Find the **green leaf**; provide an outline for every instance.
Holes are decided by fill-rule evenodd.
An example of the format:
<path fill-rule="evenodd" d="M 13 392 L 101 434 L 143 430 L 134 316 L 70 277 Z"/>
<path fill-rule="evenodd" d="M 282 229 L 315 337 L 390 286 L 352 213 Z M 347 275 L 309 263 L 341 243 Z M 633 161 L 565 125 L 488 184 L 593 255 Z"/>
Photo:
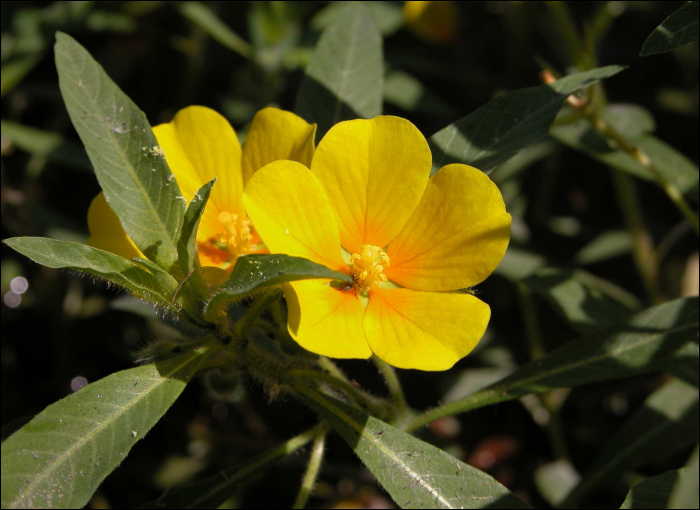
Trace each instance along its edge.
<path fill-rule="evenodd" d="M 608 66 L 565 77 L 550 84 L 514 91 L 496 98 L 465 117 L 446 127 L 432 136 L 428 141 L 433 154 L 433 174 L 443 166 L 452 163 L 461 163 L 473 166 L 488 174 L 496 167 L 512 157 L 519 151 L 546 136 L 552 123 L 568 96 L 602 79 L 615 75 L 625 68 L 621 66 Z"/>
<path fill-rule="evenodd" d="M 200 264 L 197 250 L 196 237 L 201 217 L 205 209 L 213 186 L 217 179 L 215 178 L 202 186 L 195 194 L 186 211 L 178 243 L 179 264 L 184 276 L 188 276 L 187 285 L 192 288 L 197 295 L 201 297 L 208 297 L 210 293 L 208 285 L 203 277 Z"/>
<path fill-rule="evenodd" d="M 600 116 L 617 131 L 623 134 L 628 138 L 636 138 L 643 135 L 653 133 L 656 128 L 655 120 L 650 111 L 640 105 L 623 103 L 615 103 L 607 106 Z"/>
<path fill-rule="evenodd" d="M 25 78 L 36 66 L 41 60 L 44 54 L 43 50 L 27 55 L 2 65 L 0 76 L 0 97 L 4 97 L 9 92 Z"/>
<path fill-rule="evenodd" d="M 595 263 L 613 258 L 630 253 L 633 247 L 633 239 L 631 233 L 625 230 L 611 230 L 602 233 L 587 244 L 577 253 L 575 257 L 577 262 L 582 265 Z"/>
<path fill-rule="evenodd" d="M 63 136 L 56 132 L 47 131 L 5 120 L 0 120 L 0 128 L 3 136 L 9 138 L 16 147 L 30 154 L 51 159 L 75 168 L 92 171 L 92 167 L 82 147 L 75 143 L 65 140 Z"/>
<path fill-rule="evenodd" d="M 551 134 L 556 140 L 585 154 L 611 167 L 650 181 L 654 181 L 653 175 L 626 152 L 611 145 L 604 136 L 594 129 L 587 120 L 581 119 L 573 123 L 552 128 Z M 651 135 L 643 135 L 631 141 L 648 156 L 652 164 L 657 168 L 663 179 L 673 185 L 696 204 L 698 203 L 698 168 L 683 155 L 661 140 Z"/>
<path fill-rule="evenodd" d="M 72 121 L 85 146 L 109 205 L 119 217 L 126 232 L 140 250 L 149 258 L 168 270 L 177 260 L 177 239 L 185 208 L 185 201 L 143 112 L 123 93 L 85 49 L 68 35 L 58 32 L 55 52 L 60 88 Z"/>
<path fill-rule="evenodd" d="M 255 479 L 271 464 L 278 459 L 294 452 L 312 440 L 318 428 L 314 428 L 293 438 L 276 448 L 232 468 L 226 469 L 206 479 L 167 491 L 157 500 L 145 506 L 147 508 L 219 508 L 231 497 Z"/>
<path fill-rule="evenodd" d="M 312 60 L 308 66 L 297 97 L 295 111 L 309 122 L 318 124 L 317 133 L 317 140 L 321 139 L 332 126 L 341 121 L 359 118 L 372 118 L 382 113 L 383 83 L 383 64 L 382 39 L 366 9 L 362 6 L 354 5 L 347 7 L 338 21 L 324 31 L 316 47 Z"/>
<path fill-rule="evenodd" d="M 6 239 L 2 242 L 36 262 L 48 267 L 70 269 L 90 274 L 116 284 L 132 292 L 137 296 L 152 301 L 174 312 L 179 311 L 171 302 L 172 292 L 177 286 L 177 282 L 170 277 L 172 281 L 166 281 L 161 274 L 153 274 L 145 268 L 112 253 L 77 243 L 44 238 L 26 237 Z"/>
<path fill-rule="evenodd" d="M 595 460 L 588 466 L 580 483 L 569 495 L 563 507 L 580 507 L 585 497 L 591 495 L 593 490 L 603 485 L 614 483 L 623 471 L 632 470 L 643 464 L 662 461 L 697 442 L 699 421 L 698 398 L 698 389 L 680 380 L 672 380 L 650 395 L 639 410 L 635 412 L 607 443 Z"/>
<path fill-rule="evenodd" d="M 245 57 L 252 57 L 252 49 L 249 44 L 218 18 L 216 14 L 208 7 L 201 2 L 190 1 L 179 4 L 178 8 L 181 15 L 203 30 L 216 41 L 235 52 Z"/>
<path fill-rule="evenodd" d="M 641 305 L 635 296 L 607 281 L 581 270 L 570 270 L 548 267 L 539 270 L 523 279 L 522 283 L 548 301 L 559 314 L 579 333 L 588 334 L 614 323 L 640 309 Z"/>
<path fill-rule="evenodd" d="M 631 488 L 620 509 L 658 509 L 673 508 L 668 506 L 669 499 L 673 488 L 679 479 L 681 470 L 673 470 L 647 479 Z"/>
<path fill-rule="evenodd" d="M 674 488 L 671 494 L 669 508 L 698 508 L 700 501 L 700 485 L 699 481 L 700 467 L 700 446 L 697 446 L 682 470 L 681 475 Z"/>
<path fill-rule="evenodd" d="M 392 69 L 386 73 L 384 88 L 384 101 L 399 107 L 409 112 L 426 113 L 435 116 L 447 116 L 452 114 L 453 108 L 425 87 L 418 79 L 403 71 L 396 69 Z"/>
<path fill-rule="evenodd" d="M 2 444 L 2 508 L 36 507 L 41 508 L 79 508 L 85 505 L 104 478 L 122 462 L 134 444 L 153 427 L 177 398 L 206 356 L 204 353 L 193 352 L 161 363 L 134 368 L 116 373 L 89 385 L 73 394 L 48 407 Z"/>
<path fill-rule="evenodd" d="M 417 418 L 408 426 L 408 430 L 413 430 L 442 416 L 451 415 L 518 398 L 531 393 L 543 393 L 555 388 L 565 388 L 659 371 L 674 370 L 674 375 L 680 375 L 675 368 L 679 365 L 687 367 L 686 381 L 698 386 L 698 297 L 674 300 L 648 309 L 618 323 L 569 343 L 545 356 L 524 366 L 505 379 L 465 398 L 434 409 Z"/>
<path fill-rule="evenodd" d="M 352 282 L 351 276 L 331 270 L 326 267 L 303 258 L 290 256 L 282 254 L 264 255 L 253 254 L 239 257 L 229 277 L 218 289 L 207 305 L 205 311 L 205 318 L 212 321 L 217 311 L 230 302 L 239 300 L 257 292 L 288 282 L 307 279 L 328 279 L 337 280 L 348 283 Z"/>
<path fill-rule="evenodd" d="M 442 450 L 418 439 L 330 396 L 321 394 L 307 387 L 298 384 L 297 388 L 305 397 L 306 402 L 332 425 L 401 508 L 530 508 L 525 503 L 490 476 L 469 465 L 459 461 Z"/>
<path fill-rule="evenodd" d="M 640 56 L 647 56 L 667 52 L 682 46 L 698 41 L 699 32 L 698 27 L 699 16 L 698 1 L 692 1 L 682 7 L 670 16 L 655 29 L 649 36 L 641 49 Z"/>
<path fill-rule="evenodd" d="M 403 24 L 403 12 L 400 6 L 390 2 L 382 1 L 361 2 L 372 18 L 379 32 L 384 36 L 390 35 L 397 31 Z M 310 22 L 311 28 L 317 31 L 321 31 L 342 20 L 348 6 L 351 5 L 357 5 L 357 2 L 347 1 L 339 1 L 331 3 L 320 10 L 313 16 Z"/>

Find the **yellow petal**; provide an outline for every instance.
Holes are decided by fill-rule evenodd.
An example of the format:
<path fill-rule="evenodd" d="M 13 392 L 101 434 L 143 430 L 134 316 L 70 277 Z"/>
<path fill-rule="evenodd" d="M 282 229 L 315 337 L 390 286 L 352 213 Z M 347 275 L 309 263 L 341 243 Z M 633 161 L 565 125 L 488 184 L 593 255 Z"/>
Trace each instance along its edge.
<path fill-rule="evenodd" d="M 363 321 L 363 328 L 371 349 L 379 358 L 396 367 L 434 371 L 449 369 L 474 348 L 485 332 L 490 316 L 490 307 L 470 294 L 456 292 L 442 293 L 422 292 L 405 289 L 387 289 L 377 288 L 372 290 Z"/>
<path fill-rule="evenodd" d="M 316 124 L 309 124 L 302 118 L 290 112 L 271 107 L 258 111 L 253 119 L 243 147 L 243 173 L 244 183 L 248 181 L 256 171 L 269 163 L 279 160 L 287 160 L 296 161 L 310 168 L 315 146 Z"/>
<path fill-rule="evenodd" d="M 351 292 L 344 292 L 315 281 L 300 281 L 291 283 L 285 286 L 285 295 L 288 306 L 288 328 L 291 336 L 304 348 L 314 353 L 335 358 L 356 358 L 367 359 L 371 353 L 361 326 L 364 309 L 358 298 Z"/>
<path fill-rule="evenodd" d="M 90 232 L 90 236 L 88 240 L 88 245 L 119 255 L 130 260 L 135 257 L 144 257 L 144 256 L 125 232 L 118 217 L 108 204 L 102 191 L 92 200 L 88 212 L 88 227 Z"/>
<path fill-rule="evenodd" d="M 335 270 L 349 272 L 348 265 L 343 261 L 337 225 L 330 204 L 320 183 L 308 169 L 299 163 L 291 161 L 276 161 L 257 171 L 247 183 L 243 196 L 243 203 L 256 231 L 271 253 L 282 253 L 306 258 Z"/>
<path fill-rule="evenodd" d="M 389 279 L 405 287 L 416 290 L 435 291 L 455 290 L 472 286 L 484 280 L 497 267 L 504 255 L 509 241 L 511 219 L 505 208 L 501 193 L 493 182 L 483 172 L 465 165 L 453 164 L 444 167 L 431 178 L 424 195 L 414 214 L 401 232 L 386 250 L 391 262 L 385 273 Z"/>
<path fill-rule="evenodd" d="M 242 191 L 241 148 L 233 128 L 225 118 L 213 110 L 200 106 L 190 106 L 179 111 L 170 123 L 158 125 L 153 129 L 161 148 L 164 150 L 167 162 L 175 177 L 186 200 L 190 201 L 201 186 L 215 177 L 218 179 L 212 190 L 207 207 L 201 221 L 204 229 L 217 229 L 215 221 L 219 212 L 226 211 L 232 214 L 241 214 L 243 210 L 240 199 Z"/>
<path fill-rule="evenodd" d="M 341 243 L 350 253 L 359 253 L 363 244 L 370 244 L 383 248 L 398 234 L 418 204 L 426 186 L 431 166 L 431 154 L 425 139 L 415 126 L 405 119 L 388 116 L 381 116 L 370 120 L 355 120 L 340 123 L 331 128 L 319 144 L 312 162 L 311 170 L 319 178 L 334 209 L 339 222 Z"/>

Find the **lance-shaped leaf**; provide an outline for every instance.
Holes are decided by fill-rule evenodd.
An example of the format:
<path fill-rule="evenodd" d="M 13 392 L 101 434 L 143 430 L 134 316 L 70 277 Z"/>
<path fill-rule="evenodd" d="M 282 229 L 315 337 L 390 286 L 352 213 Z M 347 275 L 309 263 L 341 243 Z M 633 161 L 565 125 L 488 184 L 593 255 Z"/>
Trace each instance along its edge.
<path fill-rule="evenodd" d="M 303 258 L 280 254 L 270 255 L 250 255 L 239 257 L 230 276 L 219 288 L 207 305 L 205 311 L 205 318 L 212 321 L 217 311 L 230 302 L 239 300 L 250 295 L 274 286 L 293 281 L 308 279 L 328 279 L 351 283 L 352 279 L 349 275 L 331 270 L 326 267 Z"/>
<path fill-rule="evenodd" d="M 631 470 L 645 463 L 661 461 L 696 443 L 699 423 L 698 416 L 698 389 L 680 380 L 672 380 L 650 395 L 639 410 L 635 412 L 608 442 L 599 455 L 588 467 L 581 481 L 568 496 L 563 505 L 566 508 L 580 507 L 583 499 L 595 489 L 605 484 L 613 483 L 624 470 Z"/>
<path fill-rule="evenodd" d="M 678 507 L 670 505 L 671 494 L 674 488 L 686 474 L 685 469 L 680 469 L 665 472 L 663 474 L 651 477 L 639 483 L 630 489 L 625 500 L 620 508 L 632 510 L 643 509 L 688 508 L 694 507 Z"/>
<path fill-rule="evenodd" d="M 264 470 L 281 457 L 291 454 L 311 441 L 317 432 L 318 426 L 287 441 L 281 445 L 265 453 L 232 468 L 226 469 L 206 479 L 169 490 L 158 499 L 145 506 L 147 508 L 219 508 L 230 498 L 262 474 Z"/>
<path fill-rule="evenodd" d="M 297 97 L 295 111 L 308 122 L 318 124 L 317 140 L 321 139 L 326 132 L 335 124 L 341 121 L 359 118 L 372 118 L 382 113 L 383 83 L 384 72 L 383 67 L 382 39 L 371 17 L 364 6 L 355 4 L 346 7 L 335 23 L 324 31 L 316 47 L 312 59 L 307 68 Z"/>
<path fill-rule="evenodd" d="M 90 274 L 116 284 L 130 291 L 139 297 L 150 300 L 177 313 L 177 309 L 171 302 L 172 294 L 177 287 L 177 282 L 159 268 L 155 275 L 141 266 L 112 253 L 78 243 L 35 237 L 23 237 L 3 240 L 5 244 L 36 262 L 48 267 L 70 269 Z"/>
<path fill-rule="evenodd" d="M 48 407 L 2 444 L 2 508 L 79 508 L 85 505 L 104 478 L 124 461 L 132 446 L 152 428 L 177 398 L 207 355 L 204 351 L 191 353 L 152 365 L 147 365 L 115 373 L 86 387 Z"/>
<path fill-rule="evenodd" d="M 565 77 L 550 84 L 510 92 L 494 99 L 472 113 L 439 131 L 428 140 L 433 156 L 433 173 L 449 163 L 465 163 L 488 173 L 523 149 L 546 136 L 552 123 L 568 96 L 602 79 L 615 75 L 625 68 L 621 66 L 608 66 Z"/>
<path fill-rule="evenodd" d="M 649 36 L 641 49 L 640 56 L 647 56 L 667 52 L 682 46 L 698 41 L 699 33 L 698 22 L 699 24 L 699 12 L 698 1 L 691 1 L 676 11 L 657 27 Z"/>
<path fill-rule="evenodd" d="M 674 375 L 681 377 L 681 371 L 676 369 L 678 365 L 689 368 L 683 372 L 685 381 L 698 386 L 698 297 L 674 300 L 648 309 L 618 323 L 569 343 L 545 356 L 524 366 L 501 381 L 462 399 L 431 410 L 413 420 L 407 428 L 412 430 L 445 415 L 451 415 L 510 400 L 532 393 L 542 393 L 554 388 L 571 387 L 659 371 L 673 370 Z"/>
<path fill-rule="evenodd" d="M 671 494 L 669 508 L 698 508 L 700 501 L 700 446 L 696 446 L 682 471 L 679 479 L 675 485 Z"/>
<path fill-rule="evenodd" d="M 201 217 L 207 204 L 210 193 L 216 179 L 216 177 L 202 186 L 195 194 L 189 205 L 185 214 L 178 244 L 179 264 L 183 274 L 187 277 L 187 281 L 186 285 L 193 289 L 195 293 L 201 297 L 208 297 L 209 293 L 209 288 L 202 274 L 197 251 L 196 237 Z"/>
<path fill-rule="evenodd" d="M 309 405 L 328 421 L 350 446 L 383 487 L 401 508 L 530 508 L 525 503 L 490 476 L 467 464 L 461 462 L 444 451 L 399 430 L 390 425 L 336 399 L 299 384 L 297 388 L 304 396 Z"/>
<path fill-rule="evenodd" d="M 165 160 L 164 153 L 160 147 L 143 112 L 123 93 L 85 49 L 71 37 L 59 32 L 55 48 L 56 62 L 61 92 L 72 121 L 87 151 L 108 203 L 120 219 L 126 232 L 140 250 L 151 260 L 168 270 L 177 260 L 177 239 L 185 208 L 185 202 L 178 185 Z"/>
<path fill-rule="evenodd" d="M 596 131 L 587 120 L 582 119 L 574 123 L 567 125 L 557 126 L 551 130 L 551 134 L 556 140 L 585 154 L 611 167 L 631 174 L 646 180 L 656 181 L 650 172 L 625 151 L 610 144 L 603 135 Z M 677 189 L 696 204 L 698 203 L 698 168 L 682 154 L 661 140 L 651 135 L 644 135 L 631 139 L 633 143 L 646 154 L 651 162 L 658 171 L 663 180 L 674 185 Z"/>

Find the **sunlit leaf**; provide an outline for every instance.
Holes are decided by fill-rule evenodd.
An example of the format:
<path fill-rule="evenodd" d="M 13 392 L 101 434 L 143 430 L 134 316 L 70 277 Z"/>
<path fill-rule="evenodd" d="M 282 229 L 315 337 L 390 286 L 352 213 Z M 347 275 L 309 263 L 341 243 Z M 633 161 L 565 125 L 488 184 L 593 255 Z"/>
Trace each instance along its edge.
<path fill-rule="evenodd" d="M 699 19 L 699 14 L 698 1 L 690 1 L 670 16 L 655 29 L 649 36 L 641 49 L 640 56 L 647 56 L 667 52 L 682 46 L 698 41 L 699 33 L 698 25 Z"/>
<path fill-rule="evenodd" d="M 324 31 L 317 45 L 312 60 L 308 66 L 297 97 L 295 111 L 308 122 L 318 124 L 317 135 L 318 141 L 335 124 L 341 121 L 359 118 L 372 118 L 382 113 L 383 83 L 384 74 L 383 65 L 382 39 L 366 9 L 361 5 L 351 5 L 346 7 L 344 12 L 337 22 Z"/>
<path fill-rule="evenodd" d="M 620 66 L 608 66 L 565 77 L 547 85 L 513 91 L 496 98 L 465 117 L 448 126 L 430 137 L 429 144 L 433 154 L 433 173 L 443 166 L 452 163 L 468 164 L 488 173 L 523 149 L 546 136 L 552 123 L 568 96 L 602 79 L 615 75 L 625 68 Z"/>
<path fill-rule="evenodd" d="M 153 274 L 145 268 L 119 256 L 102 250 L 77 243 L 44 238 L 26 237 L 6 239 L 3 242 L 15 250 L 40 264 L 53 268 L 61 268 L 70 269 L 86 273 L 108 281 L 126 289 L 138 296 L 156 303 L 161 306 L 176 312 L 177 308 L 171 304 L 172 294 L 178 283 L 170 276 L 166 274 L 167 280 L 159 273 Z"/>
<path fill-rule="evenodd" d="M 326 267 L 303 258 L 280 254 L 271 255 L 250 255 L 239 257 L 229 277 L 218 289 L 207 305 L 205 312 L 205 318 L 209 320 L 213 319 L 217 311 L 230 302 L 239 300 L 262 290 L 288 282 L 307 279 L 331 279 L 349 283 L 353 281 L 349 275 L 331 270 Z"/>
<path fill-rule="evenodd" d="M 700 501 L 700 446 L 696 446 L 694 451 L 681 471 L 679 479 L 676 483 L 672 491 L 670 499 L 669 508 L 698 508 Z"/>
<path fill-rule="evenodd" d="M 126 232 L 142 252 L 151 260 L 168 270 L 177 260 L 177 239 L 185 208 L 185 201 L 144 114 L 117 86 L 84 48 L 68 35 L 58 32 L 55 50 L 60 88 L 71 119 L 85 146 L 109 205 L 119 217 Z"/>
<path fill-rule="evenodd" d="M 147 365 L 119 372 L 91 384 L 45 409 L 2 444 L 2 508 L 79 508 L 85 505 L 104 478 L 123 462 L 133 445 L 153 427 L 177 398 L 206 356 L 204 353 L 193 352 L 155 365 Z"/>
<path fill-rule="evenodd" d="M 640 509 L 647 509 L 652 510 L 668 508 L 697 508 L 697 495 L 694 499 L 694 504 L 678 506 L 672 501 L 672 494 L 677 486 L 685 484 L 693 484 L 697 489 L 697 470 L 693 471 L 684 468 L 682 469 L 668 471 L 660 475 L 651 477 L 641 482 L 630 489 L 625 500 L 620 508 L 633 510 Z M 695 479 L 691 479 L 694 475 Z"/>
<path fill-rule="evenodd" d="M 659 371 L 673 370 L 674 375 L 680 376 L 677 365 L 688 367 L 685 380 L 698 386 L 698 297 L 674 300 L 648 309 L 618 323 L 569 343 L 526 365 L 501 381 L 458 401 L 453 402 L 432 410 L 417 418 L 410 424 L 409 430 L 428 423 L 445 414 L 455 414 L 514 399 L 532 393 L 542 393 L 554 388 L 565 388 Z"/>
<path fill-rule="evenodd" d="M 645 401 L 640 409 L 635 412 L 607 443 L 593 462 L 588 466 L 581 482 L 569 495 L 564 506 L 569 507 L 580 507 L 585 497 L 593 495 L 592 491 L 606 484 L 614 483 L 623 471 L 632 470 L 645 463 L 662 461 L 697 442 L 699 421 L 698 410 L 698 389 L 680 380 L 672 380 L 651 394 Z"/>
<path fill-rule="evenodd" d="M 299 387 L 310 405 L 335 428 L 398 505 L 402 508 L 530 508 L 526 504 L 489 475 L 456 459 L 442 450 L 401 431 L 394 427 L 338 400 L 306 387 Z"/>

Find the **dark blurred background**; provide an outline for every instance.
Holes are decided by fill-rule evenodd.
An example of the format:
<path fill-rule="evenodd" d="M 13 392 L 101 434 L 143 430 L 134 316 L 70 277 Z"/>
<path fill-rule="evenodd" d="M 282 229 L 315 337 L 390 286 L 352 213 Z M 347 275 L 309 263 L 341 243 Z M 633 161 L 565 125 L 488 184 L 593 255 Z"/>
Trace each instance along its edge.
<path fill-rule="evenodd" d="M 254 112 L 271 104 L 293 111 L 295 95 L 315 44 L 332 14 L 326 2 L 213 2 L 203 4 L 246 44 L 199 21 L 197 3 L 151 2 L 2 2 L 2 237 L 39 236 L 87 242 L 86 212 L 99 187 L 60 96 L 52 50 L 55 30 L 67 32 L 87 48 L 119 86 L 144 110 L 152 125 L 169 121 L 178 109 L 193 104 L 207 105 L 226 116 L 243 139 Z M 538 85 L 541 65 L 549 65 L 563 74 L 578 67 L 567 41 L 575 32 L 587 35 L 595 65 L 623 64 L 631 67 L 605 83 L 608 102 L 640 104 L 654 115 L 657 135 L 698 165 L 698 44 L 646 59 L 637 56 L 649 33 L 684 2 L 569 2 L 552 7 L 540 2 L 455 2 L 456 31 L 450 41 L 437 43 L 402 25 L 401 3 L 377 2 L 371 10 L 383 32 L 386 67 L 385 113 L 409 118 L 427 136 L 508 90 Z M 29 417 L 83 385 L 133 365 L 133 353 L 151 341 L 179 334 L 177 328 L 159 321 L 156 310 L 89 278 L 40 266 L 2 246 L 2 424 Z M 642 400 L 664 380 L 660 375 L 584 387 L 551 395 L 558 415 L 552 416 L 539 399 L 510 402 L 439 422 L 421 435 L 493 476 L 531 504 L 547 507 L 547 496 L 532 474 L 564 454 L 581 471 Z M 101 487 L 91 504 L 95 508 L 137 506 L 155 498 L 169 486 L 231 466 L 312 426 L 316 417 L 301 405 L 282 397 L 269 404 L 262 388 L 250 382 L 236 403 L 216 400 L 199 381 L 189 386 L 171 410 Z M 580 266 L 645 301 L 608 168 L 574 150 L 547 140 L 537 158 L 512 175 L 494 173 L 514 220 L 513 245 L 546 257 L 551 264 L 570 268 Z M 497 378 L 530 359 L 518 288 L 498 273 L 475 289 L 493 310 L 491 325 L 478 350 L 447 373 L 400 371 L 410 405 L 422 410 L 469 388 Z M 697 291 L 697 241 L 665 194 L 652 183 L 635 179 L 647 228 L 655 244 L 667 244 L 660 270 L 660 292 L 668 299 Z M 333 435 L 312 506 L 384 507 L 392 504 L 344 443 Z M 304 450 L 275 465 L 262 478 L 228 503 L 232 507 L 289 507 L 298 489 L 306 457 Z M 547 351 L 579 336 L 546 302 L 533 297 L 529 313 L 537 314 Z M 349 375 L 378 394 L 385 390 L 371 362 L 340 362 Z M 580 250 L 607 231 L 621 236 L 609 254 L 582 261 Z M 627 487 L 621 483 L 604 490 L 592 504 L 622 503 Z M 640 474 L 656 474 L 681 465 L 689 452 L 665 462 L 640 468 Z M 561 422 L 566 452 L 557 451 L 547 430 L 553 418 Z M 570 27 L 560 17 L 568 10 Z"/>

